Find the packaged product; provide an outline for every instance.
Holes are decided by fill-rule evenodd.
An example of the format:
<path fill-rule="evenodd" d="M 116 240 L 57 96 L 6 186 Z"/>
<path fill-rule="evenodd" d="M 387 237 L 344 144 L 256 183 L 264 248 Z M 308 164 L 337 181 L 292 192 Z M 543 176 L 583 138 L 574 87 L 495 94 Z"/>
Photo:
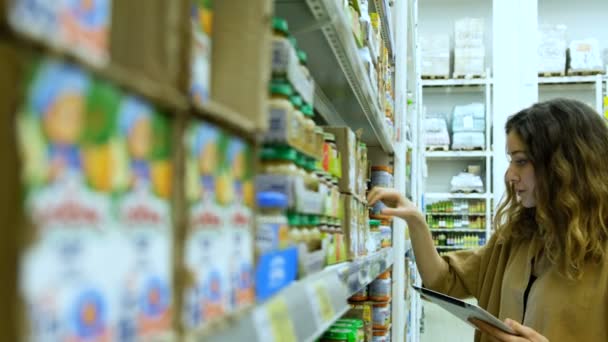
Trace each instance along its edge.
<path fill-rule="evenodd" d="M 472 104 L 455 106 L 453 112 L 452 129 L 453 132 L 485 132 L 485 106 L 481 103 L 470 103 Z"/>
<path fill-rule="evenodd" d="M 131 262 L 127 263 L 128 271 L 123 277 L 120 298 L 120 325 L 122 330 L 132 322 L 136 323 L 136 336 L 143 338 L 151 338 L 170 331 L 171 325 L 172 290 L 171 285 L 171 221 L 169 201 L 171 178 L 171 147 L 172 130 L 171 122 L 167 116 L 158 112 L 146 101 L 134 96 L 125 96 L 120 102 L 116 124 L 118 141 L 121 145 L 123 161 L 116 164 L 124 166 L 125 173 L 121 178 L 119 195 L 117 199 L 118 221 L 129 244 L 129 251 L 132 255 Z"/>
<path fill-rule="evenodd" d="M 224 247 L 229 249 L 230 304 L 230 310 L 235 311 L 252 304 L 254 299 L 253 278 L 253 263 L 254 259 L 253 240 L 253 227 L 252 210 L 254 205 L 253 174 L 254 156 L 251 145 L 239 138 L 229 135 L 224 156 L 224 168 L 232 185 L 234 196 L 228 207 L 228 222 L 225 228 L 228 236 L 228 245 Z"/>
<path fill-rule="evenodd" d="M 102 112 L 87 110 L 94 81 L 87 73 L 72 65 L 49 59 L 44 59 L 31 64 L 31 78 L 25 90 L 25 98 L 17 113 L 18 134 L 23 170 L 26 215 L 32 224 L 34 240 L 26 247 L 20 266 L 21 279 L 20 288 L 26 307 L 28 340 L 88 339 L 111 340 L 116 331 L 118 319 L 116 314 L 117 302 L 116 288 L 121 275 L 127 270 L 118 263 L 116 268 L 103 267 L 109 262 L 118 261 L 106 252 L 107 243 L 116 248 L 117 253 L 124 253 L 120 239 L 110 239 L 109 234 L 116 236 L 118 230 L 111 208 L 112 170 L 100 163 L 110 150 L 105 149 L 114 133 L 111 125 L 95 125 L 96 120 L 115 123 L 116 108 L 109 104 Z M 97 140 L 83 139 L 85 130 L 104 130 Z M 90 171 L 100 166 L 98 175 Z"/>
<path fill-rule="evenodd" d="M 374 329 L 373 331 L 373 335 L 372 342 L 390 342 L 390 331 L 387 329 Z"/>
<path fill-rule="evenodd" d="M 85 5 L 80 1 L 75 0 L 57 1 L 48 1 L 16 0 L 9 3 L 9 22 L 13 29 L 24 34 L 53 46 L 59 46 L 94 64 L 102 65 L 107 63 L 109 59 L 109 37 L 111 20 L 112 0 L 95 0 L 87 1 Z"/>
<path fill-rule="evenodd" d="M 349 301 L 355 302 L 366 301 L 368 298 L 368 290 L 367 286 L 364 286 L 362 289 L 352 295 L 349 299 Z"/>
<path fill-rule="evenodd" d="M 356 194 L 357 172 L 357 152 L 358 146 L 354 132 L 347 127 L 324 127 L 325 132 L 334 134 L 337 148 L 341 161 L 341 176 L 339 182 L 340 192 L 351 194 Z"/>
<path fill-rule="evenodd" d="M 434 34 L 436 35 L 425 36 L 421 36 L 420 42 L 421 52 L 421 72 L 423 76 L 444 76 L 446 77 L 450 75 L 450 37 L 446 34 Z"/>
<path fill-rule="evenodd" d="M 345 318 L 341 318 L 336 321 L 333 325 L 335 327 L 346 327 L 351 329 L 355 333 L 356 337 L 354 341 L 357 342 L 365 342 L 365 330 L 363 321 L 360 319 Z"/>
<path fill-rule="evenodd" d="M 566 25 L 552 25 L 544 24 L 539 26 L 538 60 L 538 71 L 540 74 L 545 73 L 557 73 L 564 74 L 566 66 L 566 51 L 567 47 L 566 38 L 566 33 L 567 29 Z"/>
<path fill-rule="evenodd" d="M 391 303 L 375 303 L 373 305 L 372 314 L 373 330 L 380 329 L 389 329 L 391 322 Z"/>
<path fill-rule="evenodd" d="M 195 104 L 201 105 L 208 101 L 210 96 L 211 82 L 212 35 L 213 19 L 213 0 L 191 0 L 191 23 L 192 29 L 191 62 L 190 89 L 190 95 Z"/>
<path fill-rule="evenodd" d="M 457 132 L 453 134 L 452 145 L 452 150 L 471 149 L 483 149 L 485 146 L 485 134 L 482 132 Z"/>
<path fill-rule="evenodd" d="M 569 50 L 570 61 L 568 70 L 570 72 L 585 71 L 593 71 L 604 72 L 604 67 L 600 45 L 598 39 L 594 38 L 589 38 L 581 40 L 574 40 L 569 43 Z"/>
<path fill-rule="evenodd" d="M 380 247 L 383 248 L 391 247 L 392 245 L 392 230 L 390 225 L 390 221 L 386 220 L 381 220 L 381 223 L 378 229 L 380 237 Z"/>
<path fill-rule="evenodd" d="M 485 56 L 484 33 L 484 20 L 477 18 L 465 18 L 455 21 L 454 38 L 454 77 L 469 75 L 485 75 Z"/>
<path fill-rule="evenodd" d="M 358 227 L 359 214 L 357 210 L 357 200 L 351 195 L 342 194 L 341 196 L 344 204 L 344 218 L 342 221 L 342 230 L 344 233 L 347 249 L 348 260 L 353 260 L 359 256 L 359 249 L 358 251 L 359 244 L 358 240 L 359 236 L 359 225 Z"/>
<path fill-rule="evenodd" d="M 331 328 L 322 335 L 320 339 L 321 342 L 350 342 L 355 341 L 356 337 L 356 333 L 351 329 L 347 327 L 341 327 L 337 326 Z"/>
<path fill-rule="evenodd" d="M 375 188 L 375 186 L 388 188 L 393 187 L 393 171 L 392 167 L 388 166 L 380 165 L 375 165 L 377 166 L 372 166 L 371 171 L 371 186 Z"/>
<path fill-rule="evenodd" d="M 392 283 L 391 274 L 390 270 L 379 275 L 369 286 L 369 299 L 373 301 L 386 302 L 390 300 L 391 296 L 391 289 Z"/>
<path fill-rule="evenodd" d="M 187 132 L 186 141 L 187 156 L 186 161 L 186 192 L 189 205 L 189 213 L 188 230 L 185 243 L 185 264 L 192 276 L 192 282 L 185 292 L 183 317 L 185 326 L 190 329 L 201 326 L 224 315 L 229 310 L 230 296 L 230 240 L 227 233 L 228 219 L 228 205 L 234 197 L 234 184 L 231 182 L 223 160 L 228 137 L 222 130 L 210 124 L 198 120 L 190 122 Z"/>

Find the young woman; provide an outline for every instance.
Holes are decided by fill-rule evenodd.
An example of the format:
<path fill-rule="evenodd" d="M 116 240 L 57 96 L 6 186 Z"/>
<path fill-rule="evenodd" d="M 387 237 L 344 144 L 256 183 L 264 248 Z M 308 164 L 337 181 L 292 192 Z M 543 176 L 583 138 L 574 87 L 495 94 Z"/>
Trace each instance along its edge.
<path fill-rule="evenodd" d="M 370 205 L 380 200 L 389 206 L 383 213 L 407 220 L 419 272 L 426 287 L 457 297 L 475 297 L 481 307 L 503 320 L 517 332 L 519 336 L 509 335 L 481 321 L 474 322 L 480 331 L 476 332 L 475 341 L 608 341 L 608 128 L 603 118 L 588 106 L 575 100 L 557 99 L 533 105 L 510 117 L 506 125 L 507 151 L 510 161 L 505 177 L 507 192 L 497 211 L 495 219 L 495 232 L 485 247 L 474 250 L 460 251 L 439 257 L 423 215 L 415 206 L 395 190 L 376 188 L 371 191 L 368 198 Z"/>

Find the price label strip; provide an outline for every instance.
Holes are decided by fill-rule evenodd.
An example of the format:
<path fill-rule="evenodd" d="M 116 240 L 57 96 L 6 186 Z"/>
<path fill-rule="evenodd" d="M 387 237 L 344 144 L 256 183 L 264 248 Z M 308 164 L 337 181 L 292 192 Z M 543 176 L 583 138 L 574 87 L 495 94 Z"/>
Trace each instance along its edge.
<path fill-rule="evenodd" d="M 294 326 L 289 313 L 287 304 L 283 296 L 277 296 L 269 301 L 263 306 L 258 308 L 254 311 L 253 318 L 256 329 L 257 336 L 257 340 L 263 342 L 297 342 Z"/>
<path fill-rule="evenodd" d="M 332 305 L 331 298 L 329 292 L 325 283 L 321 281 L 318 281 L 313 283 L 307 287 L 308 296 L 311 300 L 313 308 L 313 312 L 315 315 L 317 322 L 319 326 L 332 322 L 335 315 L 335 311 Z"/>

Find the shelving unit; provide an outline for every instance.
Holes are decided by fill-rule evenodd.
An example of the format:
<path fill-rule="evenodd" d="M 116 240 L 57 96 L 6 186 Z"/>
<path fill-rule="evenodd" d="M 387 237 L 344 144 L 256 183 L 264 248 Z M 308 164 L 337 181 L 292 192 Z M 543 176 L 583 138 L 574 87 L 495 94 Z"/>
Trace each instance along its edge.
<path fill-rule="evenodd" d="M 424 194 L 425 198 L 430 199 L 478 199 L 482 200 L 486 199 L 490 199 L 492 195 L 491 193 L 472 193 L 468 194 L 462 193 L 437 193 L 431 192 Z"/>
<path fill-rule="evenodd" d="M 469 228 L 471 229 L 465 228 L 430 228 L 431 233 L 432 232 L 439 232 L 443 233 L 447 232 L 447 233 L 451 232 L 458 233 L 485 233 L 485 229 L 481 229 Z"/>
<path fill-rule="evenodd" d="M 595 75 L 579 76 L 566 76 L 544 77 L 538 77 L 539 93 L 539 101 L 546 100 L 558 96 L 572 97 L 580 100 L 592 106 L 599 113 L 603 113 L 603 102 L 604 84 L 607 76 L 600 74 Z"/>
<path fill-rule="evenodd" d="M 306 0 L 298 1 L 276 0 L 275 11 L 277 15 L 288 20 L 291 29 L 303 50 L 315 52 L 310 54 L 308 64 L 313 77 L 322 90 L 316 94 L 315 101 L 320 101 L 322 115 L 328 125 L 347 125 L 353 130 L 363 129 L 363 141 L 370 146 L 379 146 L 387 153 L 395 153 L 394 139 L 388 131 L 377 101 L 377 95 L 374 91 L 363 65 L 358 56 L 358 49 L 352 35 L 347 18 L 343 10 L 339 8 L 339 2 L 328 0 Z"/>
<path fill-rule="evenodd" d="M 224 329 L 219 333 L 206 337 L 214 341 L 286 341 L 293 337 L 297 341 L 313 341 L 325 331 L 334 321 L 342 316 L 349 308 L 347 300 L 350 296 L 371 282 L 381 273 L 393 265 L 394 259 L 394 252 L 392 247 L 357 261 L 331 266 L 321 272 L 295 282 L 267 301 L 259 305 L 253 310 L 246 313 L 235 322 L 231 324 L 230 329 Z"/>

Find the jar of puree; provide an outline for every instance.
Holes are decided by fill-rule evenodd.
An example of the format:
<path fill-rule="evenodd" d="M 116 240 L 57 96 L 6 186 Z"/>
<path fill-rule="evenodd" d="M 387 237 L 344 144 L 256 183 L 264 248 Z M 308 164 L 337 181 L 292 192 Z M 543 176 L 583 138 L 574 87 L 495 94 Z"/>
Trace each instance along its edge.
<path fill-rule="evenodd" d="M 301 105 L 301 101 L 300 97 L 294 94 L 293 89 L 290 84 L 280 81 L 272 81 L 270 87 L 271 97 L 269 101 L 269 129 L 265 134 L 263 140 L 265 144 L 269 144 L 288 145 L 297 149 L 300 142 L 300 125 L 303 120 L 303 116 L 297 108 Z"/>

